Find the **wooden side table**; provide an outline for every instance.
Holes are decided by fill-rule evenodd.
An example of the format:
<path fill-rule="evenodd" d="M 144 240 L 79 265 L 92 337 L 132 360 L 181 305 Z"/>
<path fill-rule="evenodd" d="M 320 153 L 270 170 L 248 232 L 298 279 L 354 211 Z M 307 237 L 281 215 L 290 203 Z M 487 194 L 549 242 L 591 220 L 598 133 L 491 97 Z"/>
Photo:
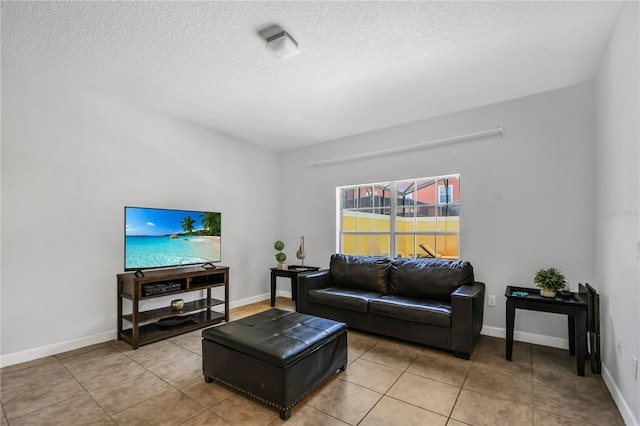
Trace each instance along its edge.
<path fill-rule="evenodd" d="M 295 265 L 289 265 L 287 269 L 271 268 L 271 307 L 275 306 L 276 280 L 276 276 L 291 278 L 292 292 L 292 300 L 297 300 L 297 278 L 299 274 L 317 271 L 320 269 L 319 267 Z"/>
<path fill-rule="evenodd" d="M 512 356 L 515 314 L 517 308 L 536 311 L 564 314 L 568 315 L 569 349 L 571 354 L 576 356 L 577 375 L 584 376 L 585 362 L 587 350 L 587 301 L 582 293 L 571 293 L 571 297 L 565 298 L 558 296 L 554 298 L 541 297 L 539 289 L 522 287 L 507 286 L 505 293 L 506 301 L 506 325 L 507 329 L 506 350 L 506 359 L 510 361 Z M 527 292 L 528 296 L 516 296 L 512 292 Z"/>

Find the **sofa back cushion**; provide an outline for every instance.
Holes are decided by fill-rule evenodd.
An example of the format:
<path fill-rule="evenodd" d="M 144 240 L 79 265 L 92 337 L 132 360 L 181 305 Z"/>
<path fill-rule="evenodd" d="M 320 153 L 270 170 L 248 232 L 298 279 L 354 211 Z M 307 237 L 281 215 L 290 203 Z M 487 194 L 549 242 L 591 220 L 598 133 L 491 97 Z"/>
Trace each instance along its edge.
<path fill-rule="evenodd" d="M 474 283 L 473 267 L 469 262 L 456 260 L 426 259 L 395 259 L 391 267 L 389 281 L 390 293 L 404 296 L 445 301 L 450 301 L 452 292 L 462 285 Z"/>
<path fill-rule="evenodd" d="M 390 258 L 347 255 L 341 254 L 335 254 L 331 256 L 330 267 L 330 273 L 333 286 L 337 286 L 370 291 L 377 292 L 385 294 L 388 293 L 389 271 L 391 264 Z"/>

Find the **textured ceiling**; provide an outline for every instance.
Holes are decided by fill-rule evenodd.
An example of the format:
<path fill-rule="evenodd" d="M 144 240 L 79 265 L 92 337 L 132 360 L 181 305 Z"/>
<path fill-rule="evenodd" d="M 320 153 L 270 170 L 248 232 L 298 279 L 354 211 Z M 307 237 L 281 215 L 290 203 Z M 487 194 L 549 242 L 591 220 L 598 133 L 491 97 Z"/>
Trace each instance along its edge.
<path fill-rule="evenodd" d="M 2 66 L 38 76 L 55 84 L 67 84 L 177 116 L 242 139 L 280 151 L 584 82 L 594 77 L 621 5 L 617 2 L 369 2 L 355 1 L 253 2 L 12 2 L 2 1 Z M 265 49 L 264 37 L 276 25 L 286 30 L 298 40 L 302 54 L 280 61 Z"/>

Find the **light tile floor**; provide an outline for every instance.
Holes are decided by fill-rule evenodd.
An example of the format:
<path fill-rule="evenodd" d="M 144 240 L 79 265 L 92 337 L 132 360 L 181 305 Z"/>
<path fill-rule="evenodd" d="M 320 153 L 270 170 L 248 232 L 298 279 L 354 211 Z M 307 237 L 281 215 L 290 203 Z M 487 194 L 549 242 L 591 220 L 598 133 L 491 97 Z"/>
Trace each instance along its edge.
<path fill-rule="evenodd" d="M 351 330 L 348 334 L 348 368 L 307 397 L 293 409 L 288 425 L 509 425 L 624 425 L 623 421 L 600 376 L 587 372 L 585 377 L 576 376 L 574 359 L 567 351 L 515 342 L 513 361 L 505 361 L 505 340 L 484 336 L 469 362 L 456 358 L 448 352 Z M 122 341 L 112 341 L 2 369 L 0 379 L 2 425 L 79 424 L 106 425 L 282 425 L 278 412 L 213 383 L 205 384 L 201 369 L 201 329 L 133 350 Z M 270 308 L 267 301 L 231 310 L 231 320 L 238 319 Z M 278 298 L 277 308 L 294 309 L 290 299 Z"/>

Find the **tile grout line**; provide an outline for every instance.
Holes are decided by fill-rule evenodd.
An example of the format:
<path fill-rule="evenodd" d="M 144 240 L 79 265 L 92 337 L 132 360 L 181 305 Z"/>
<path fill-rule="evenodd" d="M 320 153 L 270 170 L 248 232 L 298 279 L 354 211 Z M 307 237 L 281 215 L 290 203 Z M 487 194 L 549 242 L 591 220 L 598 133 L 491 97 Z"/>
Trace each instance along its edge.
<path fill-rule="evenodd" d="M 535 398 L 534 393 L 535 386 L 534 381 L 534 376 L 533 353 L 533 346 L 531 345 L 529 346 L 530 352 L 530 360 L 531 382 L 531 398 L 530 402 L 531 410 L 531 424 L 534 425 L 534 421 L 535 417 L 534 412 L 534 402 Z"/>
<path fill-rule="evenodd" d="M 58 356 L 55 356 L 58 361 L 61 365 L 71 376 L 87 395 L 90 398 L 97 404 L 108 417 L 112 421 L 117 424 L 117 422 L 113 419 L 111 415 L 102 404 L 99 403 L 95 398 L 78 379 L 67 367 Z M 81 356 L 93 352 L 99 348 L 94 349 L 78 355 L 76 356 Z M 68 357 L 71 358 L 73 357 Z"/>
<path fill-rule="evenodd" d="M 468 392 L 479 395 L 483 397 L 494 398 L 500 400 L 504 402 L 508 402 L 512 404 L 519 405 L 525 407 L 528 405 L 521 402 L 514 401 L 508 398 L 497 396 L 489 395 L 476 390 L 464 389 L 467 393 Z M 462 391 L 472 367 L 474 366 L 472 364 L 460 390 Z M 529 361 L 531 368 L 531 374 L 533 374 L 532 369 L 532 354 Z M 533 426 L 533 409 L 531 406 L 532 416 L 531 423 Z M 482 349 L 479 345 L 476 355 Z M 532 345 L 529 345 L 529 348 L 532 352 Z M 477 356 L 476 356 L 473 361 L 475 363 Z M 461 421 L 456 419 L 452 419 L 456 421 Z M 533 387 L 533 379 L 531 385 Z M 509 376 L 507 373 L 505 376 Z M 501 373 L 495 373 L 498 374 L 503 374 Z M 516 378 L 515 380 L 520 380 Z M 484 335 L 483 340 L 484 342 Z"/>
<path fill-rule="evenodd" d="M 136 360 L 131 357 L 127 352 L 118 352 L 127 357 L 130 361 L 134 363 L 140 367 L 144 370 L 163 382 L 172 388 L 180 392 L 182 392 L 166 380 L 147 368 Z M 163 391 L 143 400 L 139 402 L 134 405 L 124 408 L 113 414 L 118 414 L 123 412 L 129 409 L 142 404 L 168 391 Z M 177 346 L 174 342 L 170 342 L 168 338 L 162 341 L 168 342 Z M 132 350 L 131 353 L 132 355 L 135 350 Z M 119 424 L 118 422 L 114 420 L 115 423 Z"/>
<path fill-rule="evenodd" d="M 376 402 L 367 412 L 357 423 L 358 426 L 373 410 L 387 394 L 392 387 L 397 383 L 407 370 L 415 361 L 419 357 L 419 353 L 403 370 L 397 369 L 396 370 L 402 371 L 398 377 L 387 389 Z M 379 341 L 359 357 L 359 358 L 377 346 L 381 341 Z M 364 360 L 375 363 L 378 365 L 382 365 L 386 367 L 395 368 L 386 365 L 364 359 Z M 421 349 L 420 354 L 425 350 Z M 363 388 L 368 389 L 368 388 L 362 386 Z M 390 396 L 387 397 L 394 399 Z M 412 403 L 408 405 L 413 405 Z"/>
<path fill-rule="evenodd" d="M 124 356 L 131 362 L 136 364 L 146 371 L 167 384 L 172 387 L 172 385 L 162 378 L 142 365 L 134 359 L 126 352 L 122 352 L 117 349 L 111 345 L 108 346 L 115 352 Z M 113 417 L 106 409 L 103 405 L 98 402 L 93 396 L 75 376 L 67 368 L 62 362 L 61 360 L 58 360 L 61 364 L 72 376 L 89 396 L 98 404 L 114 423 L 119 424 Z M 150 397 L 131 406 L 122 409 L 112 414 L 115 415 L 141 404 L 165 392 L 161 392 L 157 394 Z M 90 351 L 84 352 L 75 356 L 80 356 L 88 354 L 99 349 L 99 347 Z"/>
<path fill-rule="evenodd" d="M 4 407 L 3 403 L 1 406 L 2 416 L 6 421 L 7 425 L 9 425 L 9 421 L 7 417 L 6 412 L 4 408 Z"/>
<path fill-rule="evenodd" d="M 447 418 L 447 422 L 450 419 L 454 409 L 462 390 L 462 388 L 471 370 L 472 366 L 475 361 L 475 356 L 469 360 L 471 364 L 467 370 L 465 377 L 461 386 L 452 385 L 452 384 L 418 374 L 407 371 L 426 350 L 425 347 L 420 348 L 420 351 L 408 365 L 403 369 L 396 368 L 376 361 L 367 359 L 362 357 L 376 346 L 383 341 L 379 341 L 374 345 L 355 359 L 352 362 L 352 363 L 359 359 L 389 368 L 392 368 L 401 372 L 397 379 L 392 383 L 382 395 L 382 396 L 357 424 L 359 424 L 364 420 L 385 396 L 389 398 L 400 402 Z M 396 384 L 405 373 L 450 386 L 457 387 L 459 390 L 448 416 L 436 412 L 428 409 L 388 395 L 389 390 Z M 355 383 L 349 382 L 345 379 L 340 379 L 369 390 L 377 393 L 377 391 Z M 476 351 L 476 355 L 479 350 L 481 342 L 478 342 L 478 348 Z"/>
<path fill-rule="evenodd" d="M 482 335 L 480 340 L 477 344 L 477 348 L 474 355 L 472 359 L 470 359 L 471 363 L 460 386 L 460 390 L 452 407 L 447 421 L 452 420 L 461 422 L 460 420 L 454 419 L 451 417 L 460 398 L 462 391 L 475 362 L 479 351 L 481 350 L 482 345 L 484 342 L 484 336 Z"/>
<path fill-rule="evenodd" d="M 188 395 L 183 392 L 171 383 L 166 380 L 147 368 L 136 360 L 130 357 L 128 357 L 131 361 L 135 363 L 145 370 L 160 380 L 165 383 L 172 389 L 180 393 L 198 405 L 202 406 L 205 409 L 180 423 L 181 424 L 187 421 L 191 418 L 195 417 L 201 414 L 205 411 L 209 411 L 209 409 L 193 399 Z M 169 392 L 167 390 L 149 397 L 149 398 L 143 400 L 132 406 L 124 408 L 116 413 L 115 414 L 121 413 L 129 409 L 140 405 L 164 393 Z M 174 342 L 169 339 L 164 340 L 180 348 L 193 352 Z M 118 422 L 114 420 L 115 423 L 119 424 Z M 217 416 L 221 418 L 223 417 Z"/>

